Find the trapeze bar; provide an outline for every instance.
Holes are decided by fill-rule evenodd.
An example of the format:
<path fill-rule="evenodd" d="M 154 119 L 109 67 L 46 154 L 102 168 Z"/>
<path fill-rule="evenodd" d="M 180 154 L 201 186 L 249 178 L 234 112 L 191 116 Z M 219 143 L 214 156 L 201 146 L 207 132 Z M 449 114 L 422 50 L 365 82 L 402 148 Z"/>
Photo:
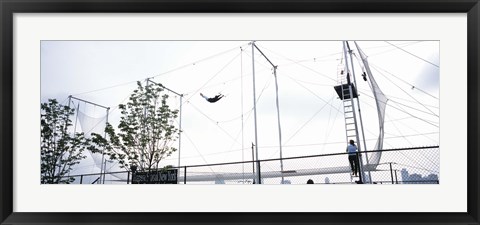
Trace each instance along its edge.
<path fill-rule="evenodd" d="M 71 95 L 68 97 L 81 101 L 97 106 L 104 108 L 108 110 L 111 108 L 109 107 L 104 106 L 91 102 L 81 99 L 74 97 Z"/>

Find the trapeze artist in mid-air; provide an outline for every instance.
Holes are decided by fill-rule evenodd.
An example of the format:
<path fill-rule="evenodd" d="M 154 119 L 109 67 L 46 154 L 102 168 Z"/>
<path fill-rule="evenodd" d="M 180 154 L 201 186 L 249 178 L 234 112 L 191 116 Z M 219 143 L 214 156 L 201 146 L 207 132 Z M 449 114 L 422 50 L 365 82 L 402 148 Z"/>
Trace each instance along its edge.
<path fill-rule="evenodd" d="M 222 98 L 225 96 L 223 94 L 219 94 L 212 98 L 210 98 L 206 96 L 201 93 L 199 94 L 209 102 L 212 103 L 214 103 L 218 101 Z"/>

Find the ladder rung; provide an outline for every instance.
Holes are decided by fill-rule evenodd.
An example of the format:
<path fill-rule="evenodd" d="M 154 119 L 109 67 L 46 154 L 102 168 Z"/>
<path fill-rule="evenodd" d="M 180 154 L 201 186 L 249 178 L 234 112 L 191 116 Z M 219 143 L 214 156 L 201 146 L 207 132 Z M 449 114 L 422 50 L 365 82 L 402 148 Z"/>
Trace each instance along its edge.
<path fill-rule="evenodd" d="M 349 125 L 354 124 L 356 123 L 346 123 L 346 125 Z"/>

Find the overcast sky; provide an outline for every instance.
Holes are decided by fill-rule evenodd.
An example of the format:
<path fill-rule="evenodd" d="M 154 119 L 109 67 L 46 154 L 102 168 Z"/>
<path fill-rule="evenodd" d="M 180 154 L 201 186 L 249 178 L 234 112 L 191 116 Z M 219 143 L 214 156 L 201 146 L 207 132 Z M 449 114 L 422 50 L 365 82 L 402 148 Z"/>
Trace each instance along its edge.
<path fill-rule="evenodd" d="M 65 105 L 69 95 L 102 105 L 110 107 L 109 121 L 116 127 L 120 116 L 117 106 L 125 102 L 136 86 L 136 81 L 143 81 L 150 77 L 156 82 L 184 95 L 182 113 L 181 165 L 186 165 L 251 160 L 251 145 L 254 141 L 252 51 L 249 41 L 41 41 L 41 102 L 54 98 Z M 345 152 L 346 140 L 342 102 L 337 96 L 333 88 L 337 83 L 337 72 L 342 56 L 342 41 L 257 41 L 257 45 L 277 68 L 283 153 L 283 157 L 341 152 Z M 367 56 L 374 76 L 382 90 L 389 99 L 385 119 L 385 149 L 418 146 L 439 145 L 439 41 L 359 41 L 358 43 Z M 257 106 L 259 159 L 279 158 L 278 127 L 275 100 L 275 83 L 272 66 L 255 50 L 255 74 Z M 367 149 L 373 149 L 378 135 L 378 119 L 372 92 L 360 76 L 362 69 L 354 57 L 355 67 L 367 145 Z M 101 108 L 79 104 L 81 110 L 93 117 L 101 117 L 104 112 Z M 221 92 L 227 97 L 214 104 L 206 102 L 198 93 L 213 96 Z M 171 107 L 178 109 L 181 101 L 175 94 L 170 94 Z M 174 153 L 164 164 L 177 165 L 178 153 Z M 353 52 L 358 53 L 351 41 Z"/>

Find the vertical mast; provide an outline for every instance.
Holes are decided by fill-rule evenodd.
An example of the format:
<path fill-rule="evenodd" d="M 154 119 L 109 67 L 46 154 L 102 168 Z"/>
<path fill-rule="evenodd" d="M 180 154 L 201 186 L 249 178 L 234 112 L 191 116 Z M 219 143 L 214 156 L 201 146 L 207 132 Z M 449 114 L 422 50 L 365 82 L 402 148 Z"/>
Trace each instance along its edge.
<path fill-rule="evenodd" d="M 344 52 L 345 62 L 347 81 L 348 90 L 350 105 L 346 106 L 351 107 L 351 111 L 353 115 L 356 143 L 358 144 L 358 150 L 359 154 L 361 152 L 361 148 L 360 141 L 358 134 L 358 129 L 356 115 L 355 110 L 355 106 L 353 98 L 355 97 L 354 94 L 350 80 L 350 72 L 347 54 L 347 45 L 346 41 L 343 41 L 343 46 Z M 364 180 L 363 168 L 363 164 L 361 155 L 358 155 L 359 166 L 360 180 L 362 183 L 365 179 Z M 348 141 L 348 130 L 346 130 L 347 134 L 347 143 Z M 342 91 L 343 95 L 345 92 Z M 345 98 L 344 100 L 343 99 L 345 105 Z M 342 85 L 342 90 L 343 88 L 343 83 Z M 344 107 L 344 111 L 345 109 L 346 107 Z M 352 67 L 353 69 L 353 64 Z"/>
<path fill-rule="evenodd" d="M 103 166 L 102 164 L 103 169 L 100 169 L 104 172 L 102 173 L 103 175 L 103 179 L 102 183 L 104 184 L 105 183 L 106 167 L 106 160 L 104 156 L 105 156 L 105 147 L 102 151 L 102 162 Z M 110 110 L 109 106 L 106 110 L 107 111 L 106 116 L 106 120 L 105 124 L 107 125 L 108 124 L 109 108 Z M 107 134 L 104 130 L 104 137 L 106 140 L 106 136 Z"/>
<path fill-rule="evenodd" d="M 256 101 L 256 97 L 255 78 L 255 64 L 254 55 L 255 51 L 254 50 L 255 46 L 254 45 L 254 41 L 251 42 L 252 48 L 252 58 L 253 78 L 253 100 L 254 108 L 253 106 L 254 112 L 254 124 L 255 144 L 256 157 L 257 163 L 256 162 L 257 167 L 257 179 L 256 177 L 257 182 L 254 183 L 259 184 L 261 183 L 260 176 L 260 164 L 258 154 L 258 141 L 257 124 L 257 120 Z"/>
<path fill-rule="evenodd" d="M 178 141 L 179 141 L 178 146 L 178 167 L 180 167 L 180 161 L 181 157 L 180 153 L 181 145 L 181 139 L 182 121 L 182 114 L 183 98 L 183 94 L 181 94 L 166 87 L 162 84 L 161 83 L 157 83 L 153 81 L 149 78 L 147 78 L 146 82 L 148 87 L 149 82 L 151 82 L 156 85 L 158 85 L 168 91 L 178 96 L 179 96 L 180 101 L 179 110 L 179 129 L 178 136 L 179 134 Z M 145 113 L 145 118 L 146 116 L 146 110 Z"/>
<path fill-rule="evenodd" d="M 179 94 L 180 98 L 179 114 L 179 131 L 178 136 L 179 134 L 178 141 L 179 141 L 178 146 L 178 164 L 179 170 L 181 163 L 180 165 L 181 154 L 180 156 L 181 145 L 181 141 L 182 123 L 182 116 L 183 94 Z"/>
<path fill-rule="evenodd" d="M 279 138 L 279 142 L 280 158 L 281 176 L 281 183 L 284 184 L 283 165 L 282 145 L 282 137 L 280 119 L 279 103 L 278 94 L 278 86 L 276 70 L 277 70 L 277 66 L 274 66 L 274 73 L 276 92 L 276 99 L 277 117 L 278 128 Z"/>
<path fill-rule="evenodd" d="M 361 132 L 362 134 L 364 151 L 366 151 L 367 151 L 366 142 L 364 131 L 362 116 L 360 106 L 359 97 L 357 97 L 357 103 L 358 111 L 360 122 L 360 126 Z M 353 63 L 352 50 L 351 50 L 349 45 L 347 41 L 346 43 L 346 47 L 347 46 L 350 57 L 351 66 L 353 79 L 353 82 L 356 87 L 358 87 L 356 82 L 356 78 Z M 371 183 L 371 173 L 369 169 L 368 172 L 368 178 L 369 176 L 368 182 Z M 366 162 L 368 166 L 369 164 L 368 154 L 365 152 Z M 359 141 L 358 144 L 360 145 Z M 363 167 L 363 162 L 362 165 Z"/>
<path fill-rule="evenodd" d="M 244 98 L 243 87 L 244 89 L 243 80 L 243 49 L 244 48 L 240 47 L 240 73 L 241 83 L 240 87 L 241 91 L 241 113 L 241 138 L 242 158 L 242 162 L 246 161 L 245 160 L 244 151 L 244 113 Z M 242 163 L 242 171 L 243 177 L 242 176 L 243 185 L 245 182 L 245 165 L 246 164 Z"/>
<path fill-rule="evenodd" d="M 276 93 L 276 102 L 277 118 L 279 141 L 280 161 L 281 177 L 281 181 L 282 185 L 284 183 L 283 166 L 282 144 L 282 137 L 280 119 L 279 103 L 278 92 L 278 82 L 277 75 L 276 71 L 278 66 L 274 65 L 266 55 L 253 43 L 253 47 L 257 49 L 261 54 L 270 64 L 273 68 L 273 73 L 275 81 Z"/>

